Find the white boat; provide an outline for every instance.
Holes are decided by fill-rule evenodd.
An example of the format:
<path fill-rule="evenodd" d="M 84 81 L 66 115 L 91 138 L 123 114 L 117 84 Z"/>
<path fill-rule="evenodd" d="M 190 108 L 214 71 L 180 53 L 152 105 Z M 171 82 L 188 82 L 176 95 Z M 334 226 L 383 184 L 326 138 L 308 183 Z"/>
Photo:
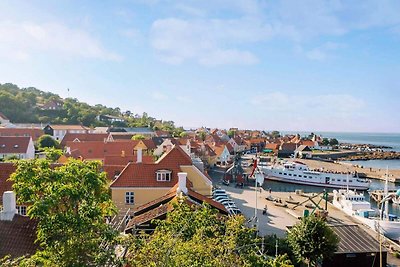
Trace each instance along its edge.
<path fill-rule="evenodd" d="M 384 213 L 372 208 L 370 202 L 366 201 L 364 196 L 362 193 L 358 193 L 352 190 L 333 190 L 333 205 L 347 214 L 351 216 L 369 227 L 376 232 L 379 232 L 391 239 L 396 241 L 400 241 L 400 221 L 397 216 L 389 215 L 387 211 Z"/>
<path fill-rule="evenodd" d="M 350 189 L 368 190 L 370 185 L 370 180 L 360 178 L 354 173 L 347 183 L 346 175 L 348 174 L 343 173 L 327 172 L 311 170 L 309 168 L 306 164 L 294 161 L 296 162 L 287 162 L 270 166 L 263 166 L 262 169 L 267 180 L 272 180 L 291 183 L 332 188 L 346 188 L 348 183 Z"/>

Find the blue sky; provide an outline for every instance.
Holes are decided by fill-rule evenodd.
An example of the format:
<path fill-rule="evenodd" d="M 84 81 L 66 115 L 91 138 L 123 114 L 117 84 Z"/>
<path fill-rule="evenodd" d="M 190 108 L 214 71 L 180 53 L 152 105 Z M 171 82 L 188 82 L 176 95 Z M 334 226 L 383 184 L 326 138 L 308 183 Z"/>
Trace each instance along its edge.
<path fill-rule="evenodd" d="M 276 1 L 230 0 L 196 1 L 187 0 L 165 1 L 158 0 L 116 1 L 28 1 L 0 0 L 0 83 L 11 82 L 23 87 L 30 86 L 68 96 L 93 104 L 99 103 L 138 113 L 146 112 L 154 117 L 173 121 L 186 127 L 203 126 L 224 128 L 233 127 L 271 130 L 389 132 L 400 132 L 399 98 L 400 90 L 400 0 L 324 1 Z"/>

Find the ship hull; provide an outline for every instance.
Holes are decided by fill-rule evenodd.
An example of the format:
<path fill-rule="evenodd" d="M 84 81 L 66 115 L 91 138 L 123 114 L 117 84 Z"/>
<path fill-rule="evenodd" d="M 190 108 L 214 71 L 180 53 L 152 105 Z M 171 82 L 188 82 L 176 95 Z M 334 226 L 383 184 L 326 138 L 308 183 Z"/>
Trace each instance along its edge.
<path fill-rule="evenodd" d="M 287 183 L 305 185 L 321 187 L 327 188 L 342 189 L 347 187 L 348 186 L 341 185 L 322 183 L 314 182 L 310 182 L 299 180 L 291 180 L 289 179 L 276 176 L 269 175 L 265 175 L 265 180 L 269 180 L 283 182 Z M 349 185 L 349 189 L 353 189 L 360 190 L 364 191 L 369 189 L 369 186 L 359 186 Z"/>

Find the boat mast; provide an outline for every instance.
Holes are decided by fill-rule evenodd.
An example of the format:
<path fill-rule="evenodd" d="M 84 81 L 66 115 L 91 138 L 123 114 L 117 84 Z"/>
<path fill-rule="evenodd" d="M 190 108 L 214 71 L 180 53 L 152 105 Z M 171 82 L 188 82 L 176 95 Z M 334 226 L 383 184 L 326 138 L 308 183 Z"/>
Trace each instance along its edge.
<path fill-rule="evenodd" d="M 388 195 L 388 167 L 387 165 L 386 175 L 384 191 L 384 196 L 386 199 L 384 203 L 385 203 L 385 212 L 386 220 L 389 220 L 389 211 L 388 202 L 388 198 L 386 198 Z"/>

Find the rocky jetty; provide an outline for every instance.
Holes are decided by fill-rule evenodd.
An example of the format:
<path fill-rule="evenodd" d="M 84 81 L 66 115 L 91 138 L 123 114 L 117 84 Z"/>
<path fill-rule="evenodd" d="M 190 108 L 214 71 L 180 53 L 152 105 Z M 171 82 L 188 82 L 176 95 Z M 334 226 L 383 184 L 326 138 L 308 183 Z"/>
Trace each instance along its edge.
<path fill-rule="evenodd" d="M 374 152 L 361 152 L 354 155 L 347 155 L 349 156 L 339 158 L 339 160 L 353 161 L 366 160 L 389 160 L 400 159 L 400 152 L 388 151 L 376 151 Z"/>

